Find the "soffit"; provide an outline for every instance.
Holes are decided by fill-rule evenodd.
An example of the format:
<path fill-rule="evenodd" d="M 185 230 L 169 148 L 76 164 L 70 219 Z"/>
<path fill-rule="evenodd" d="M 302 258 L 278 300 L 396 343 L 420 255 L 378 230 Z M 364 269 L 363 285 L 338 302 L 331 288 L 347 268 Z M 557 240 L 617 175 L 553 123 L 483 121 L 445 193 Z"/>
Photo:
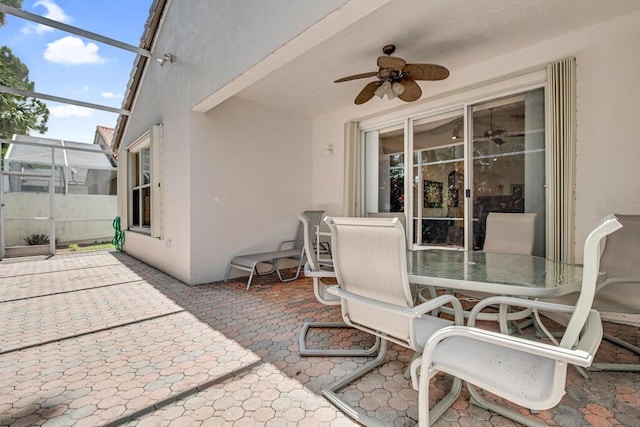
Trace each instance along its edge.
<path fill-rule="evenodd" d="M 527 1 L 495 0 L 472 1 L 464 0 L 394 0 L 310 50 L 238 93 L 239 97 L 279 109 L 313 117 L 341 109 L 351 105 L 357 93 L 371 78 L 336 84 L 332 80 L 348 75 L 377 70 L 375 63 L 383 45 L 393 43 L 398 47 L 395 54 L 410 62 L 423 62 L 444 65 L 453 73 L 470 65 L 617 17 L 640 9 L 640 2 L 636 0 L 612 0 L 604 2 L 600 0 L 531 0 Z M 420 82 L 421 86 L 426 94 L 430 82 Z"/>

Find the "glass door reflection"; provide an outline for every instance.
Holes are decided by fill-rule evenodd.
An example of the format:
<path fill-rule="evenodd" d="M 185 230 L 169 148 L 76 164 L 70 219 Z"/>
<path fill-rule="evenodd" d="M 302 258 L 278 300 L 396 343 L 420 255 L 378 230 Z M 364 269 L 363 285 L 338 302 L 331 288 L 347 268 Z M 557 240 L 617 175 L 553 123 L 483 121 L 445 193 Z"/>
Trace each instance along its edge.
<path fill-rule="evenodd" d="M 441 247 L 464 248 L 464 122 L 462 110 L 446 114 L 413 121 L 413 154 L 412 158 L 413 178 L 413 200 L 414 248 L 440 246 Z"/>

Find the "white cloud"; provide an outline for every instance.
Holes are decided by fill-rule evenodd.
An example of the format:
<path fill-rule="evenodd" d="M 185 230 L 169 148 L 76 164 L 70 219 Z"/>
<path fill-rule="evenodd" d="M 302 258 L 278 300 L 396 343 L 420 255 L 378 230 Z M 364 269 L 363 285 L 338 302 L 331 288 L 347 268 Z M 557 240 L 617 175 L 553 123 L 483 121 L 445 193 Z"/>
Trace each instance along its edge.
<path fill-rule="evenodd" d="M 110 92 L 104 92 L 100 95 L 104 98 L 107 99 L 123 99 L 123 95 L 121 94 L 117 94 Z"/>
<path fill-rule="evenodd" d="M 58 22 L 67 23 L 71 22 L 71 18 L 52 0 L 38 0 L 33 4 L 33 8 L 40 6 L 45 7 L 46 12 L 43 16 Z M 30 34 L 32 33 L 41 34 L 55 30 L 54 28 L 40 24 L 28 24 L 19 31 L 25 34 Z"/>
<path fill-rule="evenodd" d="M 49 109 L 51 116 L 55 118 L 83 117 L 90 117 L 93 115 L 93 111 L 87 108 L 74 105 L 64 105 L 62 106 L 56 106 Z"/>
<path fill-rule="evenodd" d="M 80 38 L 72 36 L 67 36 L 48 44 L 43 57 L 50 62 L 65 64 L 80 64 L 91 63 L 93 64 L 106 62 L 98 53 L 99 47 L 95 44 L 90 42 L 85 44 Z"/>

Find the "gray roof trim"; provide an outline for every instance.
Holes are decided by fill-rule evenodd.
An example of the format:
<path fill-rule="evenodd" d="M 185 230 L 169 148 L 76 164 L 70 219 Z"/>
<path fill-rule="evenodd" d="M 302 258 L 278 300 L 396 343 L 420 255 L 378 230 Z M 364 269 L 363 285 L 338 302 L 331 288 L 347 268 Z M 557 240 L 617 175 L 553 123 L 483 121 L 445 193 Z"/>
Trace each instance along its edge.
<path fill-rule="evenodd" d="M 150 8 L 149 17 L 145 24 L 145 28 L 140 45 L 141 48 L 150 50 L 155 40 L 169 0 L 154 0 Z M 123 102 L 122 107 L 124 110 L 131 111 L 137 97 L 139 88 L 146 69 L 149 58 L 145 56 L 138 55 L 135 60 Z M 112 141 L 112 148 L 114 152 L 118 152 L 127 125 L 128 119 L 128 115 L 120 115 L 117 120 Z"/>

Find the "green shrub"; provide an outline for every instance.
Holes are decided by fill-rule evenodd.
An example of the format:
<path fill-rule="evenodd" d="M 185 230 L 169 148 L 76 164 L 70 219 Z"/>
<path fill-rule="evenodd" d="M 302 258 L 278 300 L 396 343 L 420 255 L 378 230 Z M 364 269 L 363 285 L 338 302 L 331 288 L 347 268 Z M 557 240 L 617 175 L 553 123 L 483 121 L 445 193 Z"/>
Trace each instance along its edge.
<path fill-rule="evenodd" d="M 79 249 L 79 245 L 76 243 L 72 243 L 68 245 L 69 250 L 74 251 L 78 251 Z"/>
<path fill-rule="evenodd" d="M 27 244 L 28 245 L 46 245 L 50 243 L 49 236 L 45 234 L 44 234 L 35 233 L 30 235 L 23 239 Z"/>

